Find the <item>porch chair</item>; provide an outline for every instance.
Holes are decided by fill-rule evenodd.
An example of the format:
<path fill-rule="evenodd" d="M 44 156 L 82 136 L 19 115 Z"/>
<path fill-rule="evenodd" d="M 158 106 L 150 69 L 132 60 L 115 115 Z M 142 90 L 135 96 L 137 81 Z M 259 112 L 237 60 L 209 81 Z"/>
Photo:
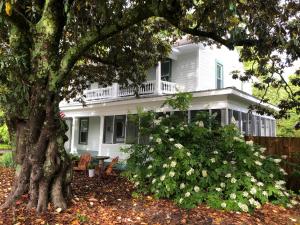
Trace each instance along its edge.
<path fill-rule="evenodd" d="M 91 160 L 91 155 L 89 153 L 85 153 L 81 155 L 78 163 L 78 166 L 74 167 L 73 168 L 74 171 L 87 171 L 87 169 L 88 165 Z"/>
<path fill-rule="evenodd" d="M 119 159 L 119 157 L 117 157 L 113 159 L 112 160 L 108 166 L 107 167 L 105 171 L 105 175 L 107 175 L 108 176 L 113 174 L 113 169 L 114 165 L 118 163 Z"/>

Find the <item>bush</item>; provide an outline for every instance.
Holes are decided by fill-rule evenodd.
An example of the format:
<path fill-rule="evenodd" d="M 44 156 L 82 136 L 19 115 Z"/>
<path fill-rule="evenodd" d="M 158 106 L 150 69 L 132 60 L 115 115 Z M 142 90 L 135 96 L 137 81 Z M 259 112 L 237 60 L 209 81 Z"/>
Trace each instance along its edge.
<path fill-rule="evenodd" d="M 158 198 L 167 198 L 171 199 L 184 208 L 192 208 L 203 201 L 213 208 L 248 212 L 256 208 L 260 208 L 263 203 L 270 202 L 291 207 L 290 200 L 291 191 L 286 191 L 284 177 L 287 173 L 279 167 L 280 160 L 262 155 L 266 148 L 260 148 L 251 141 L 245 142 L 234 125 L 230 125 L 223 127 L 217 126 L 213 118 L 200 114 L 195 122 L 188 123 L 180 119 L 176 115 L 157 117 L 154 111 L 142 114 L 140 120 L 145 122 L 141 129 L 142 135 L 150 134 L 150 141 L 148 145 L 135 144 L 123 151 L 130 154 L 127 164 L 127 170 L 126 174 L 135 184 L 139 192 L 153 194 Z M 203 123 L 202 118 L 207 118 Z M 175 97 L 172 101 L 176 101 Z"/>
<path fill-rule="evenodd" d="M 15 167 L 16 165 L 13 159 L 12 152 L 8 152 L 4 153 L 1 157 L 0 155 L 0 166 L 5 167 Z"/>
<path fill-rule="evenodd" d="M 10 143 L 10 141 L 8 129 L 6 125 L 7 124 L 2 124 L 4 125 L 0 126 L 0 141 L 3 143 Z"/>

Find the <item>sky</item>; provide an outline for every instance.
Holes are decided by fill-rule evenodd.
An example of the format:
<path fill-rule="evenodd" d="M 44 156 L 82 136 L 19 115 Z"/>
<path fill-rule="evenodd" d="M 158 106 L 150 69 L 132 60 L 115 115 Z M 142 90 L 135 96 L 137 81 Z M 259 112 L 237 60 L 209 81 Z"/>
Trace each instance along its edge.
<path fill-rule="evenodd" d="M 285 68 L 283 76 L 286 78 L 284 79 L 288 79 L 288 76 L 294 74 L 295 71 L 300 68 L 300 59 L 296 60 L 298 61 L 295 61 L 293 66 L 291 67 L 289 67 Z"/>

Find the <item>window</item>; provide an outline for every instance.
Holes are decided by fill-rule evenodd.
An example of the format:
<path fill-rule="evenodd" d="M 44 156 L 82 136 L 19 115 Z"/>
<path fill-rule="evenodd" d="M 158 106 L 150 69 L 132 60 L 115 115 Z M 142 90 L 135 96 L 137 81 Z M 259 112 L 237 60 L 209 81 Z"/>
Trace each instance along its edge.
<path fill-rule="evenodd" d="M 247 120 L 247 113 L 242 113 L 242 134 L 245 135 L 247 134 L 248 127 Z"/>
<path fill-rule="evenodd" d="M 124 143 L 125 139 L 125 127 L 126 119 L 126 115 L 117 115 L 116 117 L 115 115 L 114 128 L 114 143 Z"/>
<path fill-rule="evenodd" d="M 139 122 L 138 115 L 134 114 L 127 116 L 126 133 L 126 143 L 129 144 L 134 144 L 138 143 L 138 126 Z"/>
<path fill-rule="evenodd" d="M 223 65 L 219 63 L 216 63 L 216 88 L 219 89 L 223 88 L 224 87 L 223 74 Z"/>
<path fill-rule="evenodd" d="M 89 118 L 80 118 L 79 125 L 79 144 L 87 145 L 88 141 L 88 132 L 89 122 Z"/>
<path fill-rule="evenodd" d="M 171 81 L 171 59 L 167 59 L 161 62 L 161 80 L 166 81 Z"/>
<path fill-rule="evenodd" d="M 104 135 L 103 142 L 107 144 L 112 144 L 113 130 L 114 116 L 105 116 L 104 121 Z"/>

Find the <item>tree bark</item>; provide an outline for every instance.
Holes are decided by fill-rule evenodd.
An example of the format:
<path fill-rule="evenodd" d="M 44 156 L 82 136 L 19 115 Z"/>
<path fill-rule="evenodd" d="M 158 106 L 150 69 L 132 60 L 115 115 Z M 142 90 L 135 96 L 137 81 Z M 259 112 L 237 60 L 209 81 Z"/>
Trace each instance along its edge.
<path fill-rule="evenodd" d="M 16 177 L 14 185 L 11 192 L 6 201 L 0 208 L 5 209 L 13 205 L 23 194 L 29 194 L 28 208 L 34 208 L 39 212 L 47 211 L 48 203 L 52 202 L 55 208 L 67 209 L 67 199 L 70 195 L 70 185 L 72 177 L 72 172 L 71 161 L 64 148 L 64 144 L 67 139 L 65 133 L 67 130 L 67 125 L 59 116 L 58 100 L 56 100 L 53 94 L 48 93 L 40 96 L 48 96 L 45 101 L 38 97 L 34 100 L 36 108 L 32 112 L 27 121 L 17 121 L 12 130 L 15 130 L 16 154 L 15 158 L 18 165 L 16 171 Z M 41 106 L 42 102 L 46 102 Z"/>

